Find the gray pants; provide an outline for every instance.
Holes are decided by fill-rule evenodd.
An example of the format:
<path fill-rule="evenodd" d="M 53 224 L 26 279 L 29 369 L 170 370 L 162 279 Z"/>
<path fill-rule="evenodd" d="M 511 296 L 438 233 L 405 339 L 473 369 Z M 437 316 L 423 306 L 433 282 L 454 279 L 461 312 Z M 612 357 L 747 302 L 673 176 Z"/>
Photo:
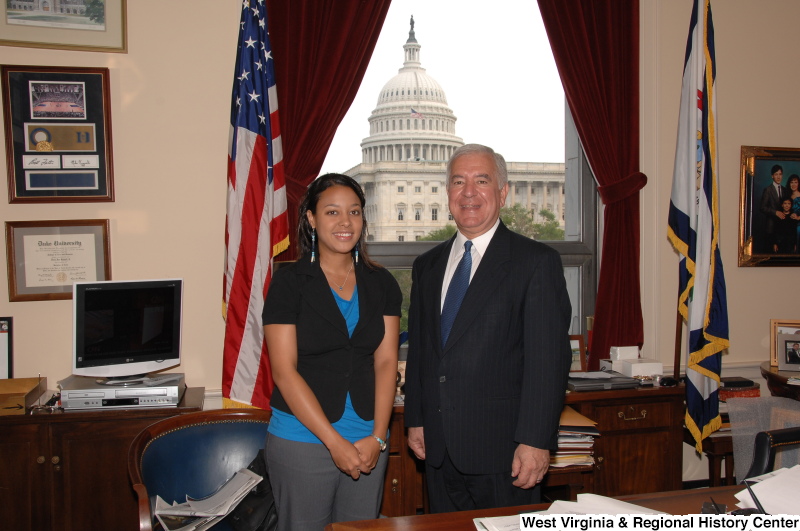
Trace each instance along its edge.
<path fill-rule="evenodd" d="M 335 465 L 325 445 L 290 441 L 268 434 L 265 447 L 265 454 L 270 482 L 275 500 L 278 517 L 278 531 L 322 531 L 326 524 L 336 522 L 378 518 L 382 498 L 384 477 L 388 460 L 387 452 L 382 452 L 375 469 L 369 474 L 362 474 L 357 481 L 340 471 Z"/>

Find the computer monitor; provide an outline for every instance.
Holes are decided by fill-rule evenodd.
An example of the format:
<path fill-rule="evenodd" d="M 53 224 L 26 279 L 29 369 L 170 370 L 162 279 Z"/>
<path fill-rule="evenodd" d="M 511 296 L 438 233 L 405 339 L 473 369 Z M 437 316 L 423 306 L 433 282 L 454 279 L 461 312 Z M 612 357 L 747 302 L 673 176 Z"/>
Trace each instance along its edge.
<path fill-rule="evenodd" d="M 75 283 L 73 287 L 73 362 L 72 371 L 74 375 L 111 378 L 130 378 L 177 366 L 181 363 L 182 279 L 157 279 L 149 280 L 86 282 Z"/>

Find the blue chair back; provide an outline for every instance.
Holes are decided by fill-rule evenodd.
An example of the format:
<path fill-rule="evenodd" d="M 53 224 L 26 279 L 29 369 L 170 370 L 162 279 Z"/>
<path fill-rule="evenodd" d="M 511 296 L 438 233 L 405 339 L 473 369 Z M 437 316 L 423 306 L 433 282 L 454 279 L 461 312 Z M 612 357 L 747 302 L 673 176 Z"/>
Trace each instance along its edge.
<path fill-rule="evenodd" d="M 271 412 L 253 409 L 226 409 L 191 413 L 162 420 L 146 428 L 132 442 L 129 454 L 129 472 L 134 489 L 139 497 L 140 524 L 145 517 L 142 513 L 145 504 L 149 513 L 148 518 L 152 524 L 152 509 L 157 495 L 169 503 L 186 501 L 186 496 L 201 498 L 212 494 L 240 469 L 246 468 L 264 446 Z"/>

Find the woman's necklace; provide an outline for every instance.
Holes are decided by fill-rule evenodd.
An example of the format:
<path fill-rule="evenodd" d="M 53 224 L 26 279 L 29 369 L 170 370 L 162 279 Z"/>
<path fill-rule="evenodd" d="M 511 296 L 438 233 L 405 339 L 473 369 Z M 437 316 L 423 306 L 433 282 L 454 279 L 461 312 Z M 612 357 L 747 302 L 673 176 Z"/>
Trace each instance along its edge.
<path fill-rule="evenodd" d="M 339 291 L 343 291 L 343 289 L 349 278 L 350 273 L 352 272 L 353 267 L 353 263 L 351 260 L 351 264 L 346 276 L 345 279 L 341 285 L 332 280 L 332 282 L 338 287 Z"/>

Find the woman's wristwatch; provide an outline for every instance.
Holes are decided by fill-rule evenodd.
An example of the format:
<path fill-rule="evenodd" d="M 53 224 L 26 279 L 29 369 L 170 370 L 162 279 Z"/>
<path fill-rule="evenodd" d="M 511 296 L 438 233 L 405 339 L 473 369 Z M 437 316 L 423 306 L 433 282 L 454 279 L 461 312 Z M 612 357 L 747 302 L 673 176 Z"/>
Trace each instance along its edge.
<path fill-rule="evenodd" d="M 379 443 L 381 451 L 385 451 L 387 447 L 387 442 L 376 435 L 372 434 L 372 437 Z"/>

